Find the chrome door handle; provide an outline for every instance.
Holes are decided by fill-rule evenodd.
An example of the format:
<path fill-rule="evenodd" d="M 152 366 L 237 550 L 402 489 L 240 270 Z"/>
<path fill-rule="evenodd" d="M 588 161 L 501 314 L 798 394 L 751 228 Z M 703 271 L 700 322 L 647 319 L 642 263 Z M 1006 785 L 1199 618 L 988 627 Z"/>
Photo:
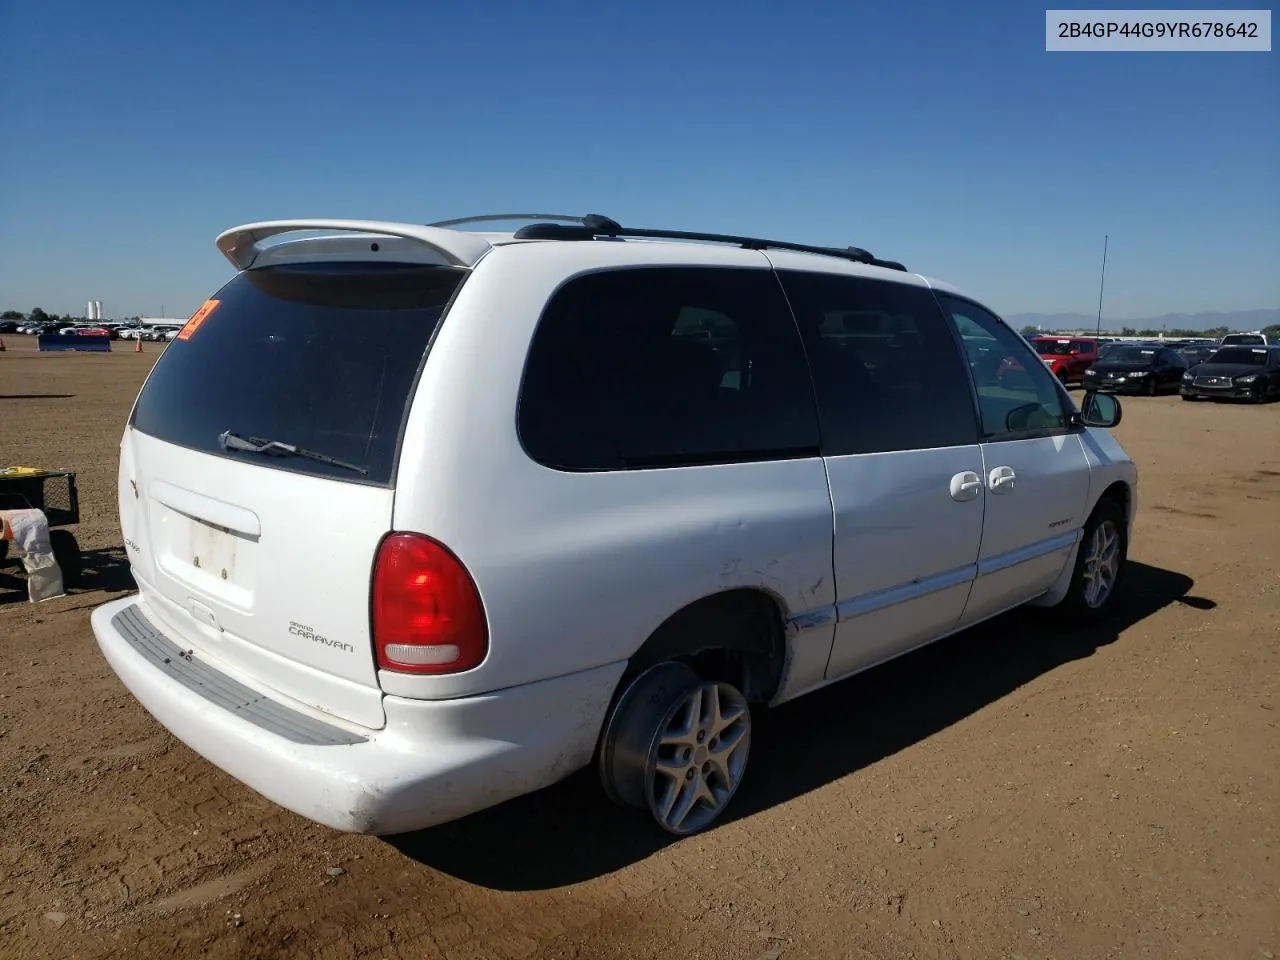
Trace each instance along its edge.
<path fill-rule="evenodd" d="M 950 481 L 949 491 L 952 498 L 959 502 L 969 501 L 977 497 L 982 489 L 982 480 L 976 472 L 970 471 L 964 471 L 953 476 Z"/>
<path fill-rule="evenodd" d="M 988 484 L 993 493 L 1006 493 L 1011 491 L 1014 487 L 1016 475 L 1013 469 L 1007 466 L 999 466 L 991 470 L 988 479 Z"/>

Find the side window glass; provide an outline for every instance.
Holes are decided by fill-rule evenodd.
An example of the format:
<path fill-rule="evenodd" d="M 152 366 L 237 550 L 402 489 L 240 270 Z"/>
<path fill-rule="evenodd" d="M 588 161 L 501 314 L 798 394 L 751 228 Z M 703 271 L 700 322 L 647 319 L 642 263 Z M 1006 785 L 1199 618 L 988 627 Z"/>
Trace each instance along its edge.
<path fill-rule="evenodd" d="M 969 302 L 941 294 L 939 298 L 959 331 L 969 358 L 973 380 L 977 390 L 984 438 L 989 441 L 1022 438 L 1060 431 L 1068 426 L 1068 413 L 1054 376 L 1045 368 L 1044 363 L 1011 329 L 988 311 Z"/>
<path fill-rule="evenodd" d="M 778 275 L 804 340 L 819 403 L 824 455 L 843 455 L 958 446 L 977 443 L 977 422 L 963 358 L 930 290 L 922 286 L 850 276 L 783 270 Z"/>
<path fill-rule="evenodd" d="M 781 291 L 769 270 L 662 266 L 593 272 L 570 280 L 553 295 L 537 327 L 526 364 L 518 412 L 518 429 L 528 454 L 543 465 L 567 470 L 617 470 L 818 456 L 819 426 L 803 348 Z"/>

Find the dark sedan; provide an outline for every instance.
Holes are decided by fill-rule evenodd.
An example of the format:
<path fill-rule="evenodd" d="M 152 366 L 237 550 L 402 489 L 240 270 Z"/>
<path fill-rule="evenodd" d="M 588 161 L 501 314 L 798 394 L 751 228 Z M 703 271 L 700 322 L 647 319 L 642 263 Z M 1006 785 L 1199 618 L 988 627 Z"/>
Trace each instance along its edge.
<path fill-rule="evenodd" d="M 1261 402 L 1280 397 L 1280 347 L 1227 346 L 1218 350 L 1206 361 L 1195 366 L 1182 376 L 1180 392 L 1184 400 L 1194 400 L 1202 398 L 1221 399 L 1240 399 Z"/>
<path fill-rule="evenodd" d="M 1117 393 L 1140 393 L 1153 396 L 1162 391 L 1177 391 L 1188 366 L 1187 361 L 1175 350 L 1160 345 L 1117 345 L 1086 372 L 1083 383 L 1086 390 Z"/>

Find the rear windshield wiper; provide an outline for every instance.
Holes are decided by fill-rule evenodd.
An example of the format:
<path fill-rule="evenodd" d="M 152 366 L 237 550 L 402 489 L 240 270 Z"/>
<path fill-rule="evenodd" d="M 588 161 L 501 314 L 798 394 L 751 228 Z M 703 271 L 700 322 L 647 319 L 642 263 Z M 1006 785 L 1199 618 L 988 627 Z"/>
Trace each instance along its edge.
<path fill-rule="evenodd" d="M 219 435 L 218 440 L 223 449 L 277 456 L 297 456 L 332 465 L 363 474 L 369 473 L 367 468 L 345 462 L 324 454 L 304 449 L 284 442 L 251 437 L 245 438 L 228 430 Z"/>

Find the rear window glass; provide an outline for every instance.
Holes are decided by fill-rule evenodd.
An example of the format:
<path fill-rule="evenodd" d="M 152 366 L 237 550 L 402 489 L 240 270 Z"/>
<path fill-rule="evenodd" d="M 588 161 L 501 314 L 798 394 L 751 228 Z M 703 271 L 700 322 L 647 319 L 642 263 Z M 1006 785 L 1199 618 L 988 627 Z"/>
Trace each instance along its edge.
<path fill-rule="evenodd" d="M 185 339 L 172 340 L 157 362 L 134 408 L 131 425 L 152 437 L 206 453 L 242 459 L 261 466 L 355 482 L 389 485 L 408 399 L 429 340 L 466 271 L 448 267 L 374 263 L 312 263 L 268 267 L 239 274 L 213 296 L 217 303 Z M 280 441 L 366 470 L 364 474 L 336 464 L 299 456 L 272 456 L 225 449 L 218 439 L 226 431 L 257 441 Z"/>
<path fill-rule="evenodd" d="M 1232 364 L 1261 365 L 1266 363 L 1267 353 L 1265 349 L 1242 347 L 1231 347 L 1221 349 L 1212 355 L 1210 362 L 1220 364 Z"/>
<path fill-rule="evenodd" d="M 1155 348 L 1130 347 L 1125 345 L 1107 353 L 1107 359 L 1115 362 L 1139 363 L 1150 362 L 1155 356 L 1156 352 Z"/>
<path fill-rule="evenodd" d="M 1032 342 L 1039 354 L 1043 356 L 1069 356 L 1073 347 L 1069 341 L 1058 341 L 1036 340 Z"/>

